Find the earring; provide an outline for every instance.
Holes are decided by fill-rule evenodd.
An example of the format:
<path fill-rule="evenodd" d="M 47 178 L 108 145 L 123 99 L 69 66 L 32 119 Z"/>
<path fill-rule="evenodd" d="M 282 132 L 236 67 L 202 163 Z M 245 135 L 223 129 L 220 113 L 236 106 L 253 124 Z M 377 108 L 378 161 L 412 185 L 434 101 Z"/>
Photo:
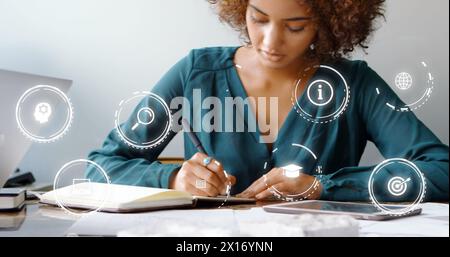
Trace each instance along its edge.
<path fill-rule="evenodd" d="M 315 50 L 315 45 L 313 44 L 310 45 L 310 50 L 313 50 L 311 51 Z"/>

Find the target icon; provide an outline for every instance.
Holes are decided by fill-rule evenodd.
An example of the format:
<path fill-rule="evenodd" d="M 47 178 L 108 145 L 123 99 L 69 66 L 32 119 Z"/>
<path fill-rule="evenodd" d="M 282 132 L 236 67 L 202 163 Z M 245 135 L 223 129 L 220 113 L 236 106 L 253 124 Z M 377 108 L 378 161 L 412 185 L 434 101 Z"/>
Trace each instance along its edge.
<path fill-rule="evenodd" d="M 403 179 L 405 178 L 399 177 L 394 177 L 390 179 L 388 183 L 388 189 L 389 193 L 395 196 L 399 196 L 403 195 L 406 191 L 408 187 L 407 183 L 411 181 L 411 178 Z"/>
<path fill-rule="evenodd" d="M 406 215 L 417 209 L 419 205 L 425 197 L 426 191 L 426 184 L 425 177 L 417 166 L 411 161 L 401 158 L 394 158 L 390 159 L 387 159 L 376 166 L 369 177 L 368 188 L 370 198 L 375 207 L 387 214 L 395 216 L 401 216 Z M 407 198 L 408 204 L 404 205 L 400 208 L 393 208 L 392 205 L 384 204 L 384 202 L 391 202 L 399 200 L 403 197 Z"/>

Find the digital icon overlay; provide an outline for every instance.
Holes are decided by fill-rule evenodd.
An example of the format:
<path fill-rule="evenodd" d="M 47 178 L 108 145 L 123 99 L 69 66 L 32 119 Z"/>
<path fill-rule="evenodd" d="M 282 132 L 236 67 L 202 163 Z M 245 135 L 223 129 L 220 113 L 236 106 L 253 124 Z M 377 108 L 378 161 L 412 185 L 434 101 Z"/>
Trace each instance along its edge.
<path fill-rule="evenodd" d="M 412 162 L 408 160 L 400 158 L 395 158 L 391 159 L 387 159 L 376 166 L 371 173 L 368 183 L 368 189 L 370 198 L 374 206 L 389 215 L 400 216 L 406 215 L 415 210 L 425 197 L 426 191 L 426 184 L 425 177 L 417 166 Z M 398 205 L 386 204 L 386 202 L 408 202 L 408 205 Z"/>
<path fill-rule="evenodd" d="M 350 88 L 345 77 L 336 69 L 334 67 L 325 65 L 317 65 L 315 66 L 309 67 L 304 70 L 301 77 L 297 80 L 291 97 L 293 106 L 299 115 L 304 119 L 311 122 L 323 124 L 332 122 L 339 118 L 347 109 L 348 105 L 350 102 Z M 311 73 L 315 73 L 312 79 L 312 83 L 308 81 L 311 79 L 306 76 Z"/>
<path fill-rule="evenodd" d="M 55 141 L 61 138 L 69 129 L 73 121 L 73 108 L 70 100 L 66 94 L 56 87 L 48 85 L 37 85 L 27 90 L 19 99 L 16 106 L 16 121 L 21 132 L 28 138 L 39 143 L 47 143 Z"/>
<path fill-rule="evenodd" d="M 110 196 L 110 187 L 111 181 L 105 170 L 99 165 L 93 161 L 82 159 L 71 161 L 62 166 L 57 173 L 54 179 L 53 186 L 54 197 L 58 206 L 68 213 L 76 216 L 89 214 L 100 211 L 104 207 Z M 95 207 L 87 208 L 78 208 L 72 205 L 78 201 L 88 201 Z M 90 177 L 96 177 L 95 182 L 85 176 L 88 169 L 90 173 Z M 102 185 L 103 186 L 94 186 L 97 184 Z"/>
<path fill-rule="evenodd" d="M 120 139 L 130 146 L 137 149 L 145 149 L 152 148 L 161 143 L 165 140 L 171 131 L 172 125 L 172 114 L 166 102 L 159 96 L 153 93 L 146 91 L 134 92 L 132 96 L 121 101 L 118 108 L 115 113 L 115 127 Z"/>

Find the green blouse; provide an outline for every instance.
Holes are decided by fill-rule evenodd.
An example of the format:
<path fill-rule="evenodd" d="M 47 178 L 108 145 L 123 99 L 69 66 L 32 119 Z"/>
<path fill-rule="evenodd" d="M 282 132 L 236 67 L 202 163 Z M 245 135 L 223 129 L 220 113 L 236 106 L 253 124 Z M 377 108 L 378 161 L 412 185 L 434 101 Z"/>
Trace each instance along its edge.
<path fill-rule="evenodd" d="M 331 65 L 342 73 L 350 88 L 350 99 L 347 109 L 338 119 L 328 123 L 314 123 L 303 119 L 293 107 L 280 130 L 273 146 L 276 151 L 271 152 L 264 143 L 260 142 L 260 130 L 240 132 L 198 132 L 197 135 L 208 154 L 221 162 L 227 172 L 237 177 L 237 183 L 232 189 L 232 194 L 241 192 L 273 167 L 281 167 L 293 161 L 302 163 L 305 172 L 316 175 L 316 167 L 320 164 L 322 172 L 320 179 L 323 185 L 322 199 L 348 201 L 369 201 L 368 181 L 374 167 L 358 167 L 360 160 L 368 141 L 372 141 L 385 158 L 404 158 L 413 162 L 422 172 L 426 179 L 426 200 L 443 201 L 448 200 L 449 190 L 449 155 L 448 146 L 444 145 L 412 112 L 398 112 L 386 107 L 386 99 L 398 105 L 403 104 L 386 82 L 362 61 L 351 61 L 343 59 Z M 201 89 L 201 100 L 213 96 L 222 99 L 226 97 L 239 97 L 246 99 L 247 95 L 237 72 L 234 57 L 237 47 L 195 49 L 167 72 L 151 91 L 168 103 L 176 97 L 184 97 L 193 103 L 194 89 Z M 89 159 L 102 166 L 106 171 L 112 183 L 153 187 L 167 188 L 171 175 L 181 167 L 178 165 L 162 164 L 156 159 L 176 134 L 173 130 L 163 142 L 153 148 L 142 150 L 132 148 L 122 141 L 114 129 L 105 140 L 103 147 L 90 153 Z M 194 127 L 202 120 L 193 119 L 194 112 L 203 116 L 211 111 L 191 104 L 188 109 L 182 109 L 184 114 Z M 185 133 L 184 138 L 185 159 L 190 159 L 197 151 Z M 235 110 L 237 114 L 243 116 L 246 126 L 255 119 L 247 110 Z M 311 159 L 308 152 L 291 146 L 296 143 L 308 147 L 316 155 L 317 159 L 302 162 L 307 159 Z M 127 122 L 122 125 L 129 128 L 136 122 L 134 118 L 139 109 L 146 105 L 144 99 Z M 386 194 L 379 200 L 394 201 L 406 201 L 408 196 L 396 197 Z M 94 181 L 99 180 L 99 176 L 89 168 L 86 175 Z M 389 167 L 401 171 L 404 167 L 394 164 Z M 375 87 L 383 92 L 383 97 L 378 96 Z M 145 128 L 140 128 L 135 132 L 145 134 Z"/>

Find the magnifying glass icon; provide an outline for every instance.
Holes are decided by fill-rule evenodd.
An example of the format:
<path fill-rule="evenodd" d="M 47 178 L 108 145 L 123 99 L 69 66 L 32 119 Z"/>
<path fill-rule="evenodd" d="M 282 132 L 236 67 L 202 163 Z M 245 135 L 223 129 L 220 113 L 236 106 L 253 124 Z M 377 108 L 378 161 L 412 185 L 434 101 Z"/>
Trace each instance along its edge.
<path fill-rule="evenodd" d="M 151 124 L 154 120 L 155 116 L 153 110 L 147 107 L 140 109 L 137 114 L 137 121 L 132 128 L 132 132 L 133 131 L 138 128 L 139 125 L 143 125 L 146 126 Z M 144 120 L 146 121 L 144 121 L 140 118 L 143 117 L 149 117 Z"/>

